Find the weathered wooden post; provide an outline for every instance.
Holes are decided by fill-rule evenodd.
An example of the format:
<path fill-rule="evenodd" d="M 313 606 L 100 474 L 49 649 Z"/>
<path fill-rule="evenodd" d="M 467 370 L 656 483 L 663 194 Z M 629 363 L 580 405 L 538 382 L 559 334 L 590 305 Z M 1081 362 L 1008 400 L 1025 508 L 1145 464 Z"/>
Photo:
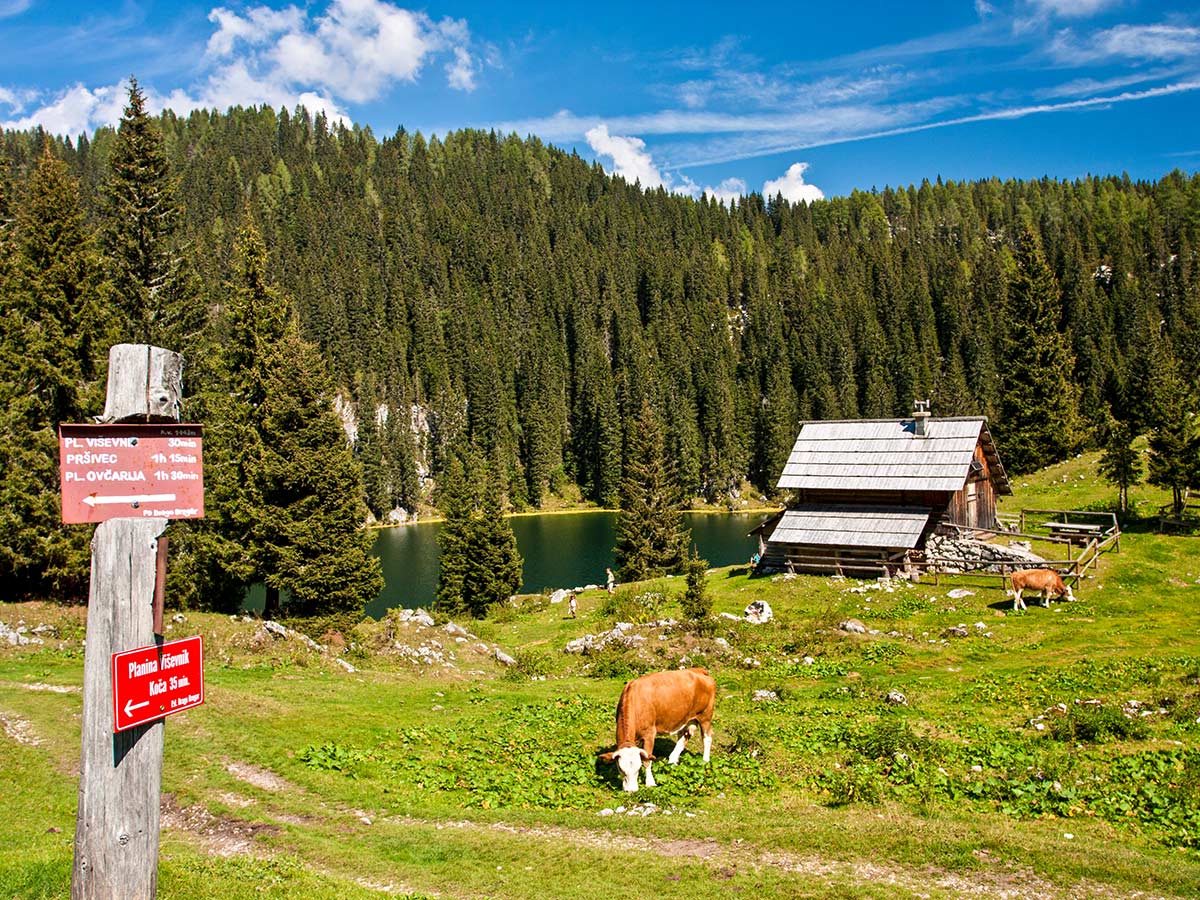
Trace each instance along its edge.
<path fill-rule="evenodd" d="M 80 781 L 71 900 L 106 900 L 110 898 L 152 898 L 156 896 L 161 776 L 164 736 L 163 719 L 116 733 L 111 662 L 114 653 L 155 643 L 153 615 L 158 540 L 169 519 L 157 516 L 146 518 L 111 518 L 98 524 L 93 539 L 84 669 Z M 183 359 L 178 353 L 147 345 L 122 344 L 111 347 L 106 405 L 102 421 L 107 423 L 179 421 Z M 143 515 L 134 501 L 126 515 Z"/>

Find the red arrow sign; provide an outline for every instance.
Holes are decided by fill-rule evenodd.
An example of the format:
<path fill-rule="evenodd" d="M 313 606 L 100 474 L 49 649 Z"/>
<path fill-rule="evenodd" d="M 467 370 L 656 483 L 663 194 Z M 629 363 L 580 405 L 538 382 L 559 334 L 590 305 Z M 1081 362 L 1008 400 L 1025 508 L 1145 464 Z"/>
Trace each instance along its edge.
<path fill-rule="evenodd" d="M 203 648 L 202 635 L 112 654 L 114 732 L 122 731 L 204 703 L 203 662 Z"/>

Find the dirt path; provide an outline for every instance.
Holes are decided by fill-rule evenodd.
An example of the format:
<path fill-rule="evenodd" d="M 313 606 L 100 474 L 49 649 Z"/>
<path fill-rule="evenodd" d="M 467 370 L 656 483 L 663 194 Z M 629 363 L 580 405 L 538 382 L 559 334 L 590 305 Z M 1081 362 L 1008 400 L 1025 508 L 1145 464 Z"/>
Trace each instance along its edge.
<path fill-rule="evenodd" d="M 609 853 L 652 854 L 669 859 L 697 862 L 709 867 L 714 878 L 733 878 L 739 871 L 772 870 L 828 885 L 832 892 L 840 885 L 871 884 L 891 886 L 899 896 L 927 897 L 934 893 L 977 900 L 1167 900 L 1162 896 L 1140 891 L 1120 892 L 1110 886 L 1085 880 L 1063 888 L 1037 875 L 1032 869 L 1000 860 L 983 850 L 975 852 L 981 868 L 968 874 L 934 867 L 912 867 L 885 861 L 831 859 L 814 854 L 768 849 L 745 842 L 722 843 L 713 838 L 680 839 L 634 836 L 597 828 L 428 819 L 404 815 L 382 817 L 373 823 L 364 811 L 318 801 L 315 815 L 299 821 L 295 815 L 271 809 L 269 800 L 259 808 L 261 814 L 282 824 L 315 826 L 346 818 L 365 825 L 501 833 L 558 846 L 567 845 Z M 265 857 L 271 853 L 255 840 L 260 835 L 278 835 L 281 826 L 247 822 L 231 816 L 214 816 L 198 805 L 182 809 L 166 794 L 163 806 L 163 826 L 193 835 L 204 851 L 224 857 L 243 853 Z M 226 759 L 224 768 L 243 782 L 273 794 L 298 795 L 304 791 L 267 769 Z M 312 866 L 331 877 L 351 878 L 361 887 L 389 894 L 431 891 L 376 878 L 370 879 Z M 226 795 L 216 798 L 231 806 L 257 805 L 257 801 Z"/>

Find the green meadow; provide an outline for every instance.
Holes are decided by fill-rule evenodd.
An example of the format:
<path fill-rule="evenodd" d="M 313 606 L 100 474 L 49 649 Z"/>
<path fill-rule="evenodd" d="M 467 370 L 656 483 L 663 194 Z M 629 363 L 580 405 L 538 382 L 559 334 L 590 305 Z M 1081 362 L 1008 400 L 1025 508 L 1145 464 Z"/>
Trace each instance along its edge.
<path fill-rule="evenodd" d="M 271 639 L 256 622 L 188 611 L 168 636 L 206 636 L 206 704 L 167 720 L 159 890 L 165 898 L 348 898 L 390 896 L 469 898 L 615 898 L 632 894 L 698 898 L 1200 897 L 1200 536 L 1154 534 L 1149 523 L 1163 496 L 1135 488 L 1136 512 L 1120 544 L 1075 590 L 1079 601 L 1014 613 L 997 580 L 959 576 L 914 585 L 818 577 L 750 578 L 744 567 L 714 570 L 708 583 L 716 612 L 739 615 L 752 600 L 767 600 L 775 619 L 757 626 L 724 617 L 705 635 L 661 622 L 678 617 L 682 577 L 579 596 L 579 618 L 537 596 L 483 622 L 462 622 L 470 637 L 388 618 L 330 640 L 353 671 L 293 640 Z M 0 648 L 0 898 L 55 898 L 68 896 L 76 799 L 84 611 L 45 604 L 0 605 L 0 622 L 56 626 L 43 645 Z M 612 748 L 614 707 L 624 681 L 644 671 L 682 665 L 707 665 L 719 683 L 711 765 L 691 746 L 676 768 L 665 763 L 671 742 L 660 738 L 655 788 L 625 795 L 613 767 L 597 766 L 596 753 Z M 1022 480 L 1001 508 L 1106 508 L 1116 491 L 1095 479 L 1095 458 L 1086 455 Z M 641 639 L 583 654 L 564 653 L 568 640 L 609 632 L 619 620 Z M 871 633 L 846 633 L 838 625 L 858 618 Z M 497 645 L 517 661 L 506 669 L 493 658 Z"/>

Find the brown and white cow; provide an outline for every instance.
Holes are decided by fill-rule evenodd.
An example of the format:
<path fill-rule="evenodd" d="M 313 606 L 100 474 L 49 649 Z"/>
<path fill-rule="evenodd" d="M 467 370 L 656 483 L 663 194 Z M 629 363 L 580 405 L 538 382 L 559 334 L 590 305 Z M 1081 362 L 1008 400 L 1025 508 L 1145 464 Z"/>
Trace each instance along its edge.
<path fill-rule="evenodd" d="M 690 669 L 651 673 L 628 682 L 622 692 L 616 711 L 616 750 L 599 755 L 600 761 L 617 763 L 626 792 L 635 792 L 638 788 L 638 769 L 644 765 L 646 787 L 657 786 L 652 773 L 653 753 L 656 736 L 660 732 L 676 736 L 678 740 L 668 760 L 671 765 L 677 764 L 689 737 L 695 734 L 697 722 L 703 735 L 703 760 L 709 762 L 712 738 L 712 721 L 715 699 L 715 681 L 704 668 L 696 667 Z"/>
<path fill-rule="evenodd" d="M 1011 574 L 1013 597 L 1013 609 L 1027 609 L 1021 594 L 1028 589 L 1040 592 L 1044 607 L 1049 607 L 1050 594 L 1065 598 L 1069 601 L 1075 601 L 1072 589 L 1065 584 L 1058 573 L 1049 569 L 1014 570 Z"/>

